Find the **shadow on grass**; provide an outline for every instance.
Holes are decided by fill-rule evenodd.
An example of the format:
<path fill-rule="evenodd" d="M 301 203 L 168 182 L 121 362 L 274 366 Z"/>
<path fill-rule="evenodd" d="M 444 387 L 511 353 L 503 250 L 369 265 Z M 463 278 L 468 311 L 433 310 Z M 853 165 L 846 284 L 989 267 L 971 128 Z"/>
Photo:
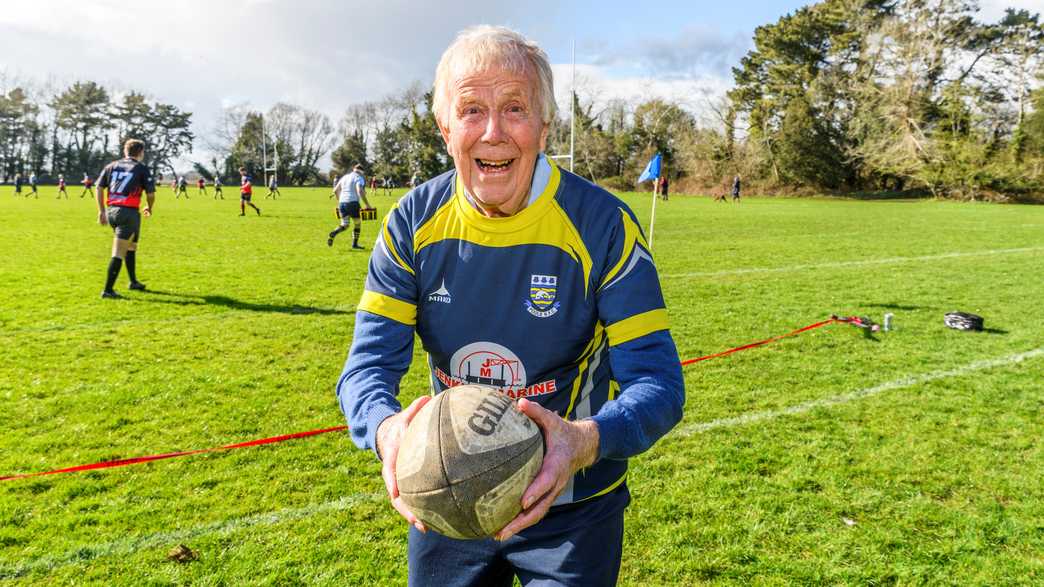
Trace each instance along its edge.
<path fill-rule="evenodd" d="M 142 293 L 152 296 L 160 296 L 151 298 L 145 297 L 143 301 L 187 306 L 192 305 L 196 306 L 209 305 L 221 306 L 235 310 L 303 315 L 311 314 L 328 315 L 345 315 L 351 312 L 334 309 L 300 305 L 261 304 L 242 301 L 223 295 L 205 295 L 187 294 L 157 290 L 147 290 Z M 183 298 L 181 299 L 163 299 L 168 298 Z"/>
<path fill-rule="evenodd" d="M 868 304 L 868 307 L 887 309 L 893 310 L 912 311 L 925 309 L 925 306 L 902 304 L 892 302 L 887 303 Z"/>

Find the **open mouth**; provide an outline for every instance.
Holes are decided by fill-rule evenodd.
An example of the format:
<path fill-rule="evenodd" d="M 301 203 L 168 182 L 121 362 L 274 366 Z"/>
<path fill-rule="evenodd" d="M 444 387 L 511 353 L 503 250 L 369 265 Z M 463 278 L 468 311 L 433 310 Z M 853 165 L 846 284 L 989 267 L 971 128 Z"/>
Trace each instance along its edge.
<path fill-rule="evenodd" d="M 493 160 L 476 158 L 475 162 L 484 173 L 503 173 L 510 169 L 515 160 L 516 159 Z"/>

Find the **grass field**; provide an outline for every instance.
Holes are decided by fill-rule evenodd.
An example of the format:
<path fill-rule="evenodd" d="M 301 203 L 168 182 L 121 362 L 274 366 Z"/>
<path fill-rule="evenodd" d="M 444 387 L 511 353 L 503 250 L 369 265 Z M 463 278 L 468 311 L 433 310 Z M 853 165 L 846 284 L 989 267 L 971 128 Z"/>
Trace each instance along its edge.
<path fill-rule="evenodd" d="M 658 208 L 653 245 L 681 358 L 699 356 L 792 330 L 836 313 L 880 316 L 892 311 L 897 329 L 870 340 L 848 325 L 831 325 L 767 346 L 686 367 L 688 399 L 683 423 L 650 451 L 632 461 L 622 585 L 765 584 L 913 584 L 1014 585 L 1044 582 L 1044 207 L 803 199 L 747 199 L 739 206 L 677 196 Z M 332 391 L 348 348 L 369 252 L 351 251 L 349 234 L 327 249 L 324 235 L 335 223 L 327 190 L 286 188 L 277 202 L 256 197 L 264 215 L 240 218 L 234 189 L 219 203 L 208 197 L 174 201 L 169 188 L 161 188 L 155 217 L 145 220 L 137 270 L 151 292 L 126 292 L 125 273 L 117 286 L 128 300 L 99 300 L 112 233 L 97 224 L 91 199 L 54 200 L 54 188 L 43 188 L 40 200 L 15 199 L 4 185 L 0 196 L 0 476 L 140 455 L 212 446 L 344 423 Z M 339 433 L 273 445 L 101 471 L 0 482 L 0 584 L 405 584 L 405 526 L 385 501 L 377 461 Z M 984 315 L 988 332 L 966 333 L 945 329 L 941 316 L 955 308 Z M 406 401 L 426 390 L 420 360 L 404 381 Z M 167 551 L 181 542 L 200 554 L 184 565 L 166 560 Z M 647 226 L 649 196 L 624 195 Z M 379 194 L 372 199 L 383 214 L 393 199 Z M 376 234 L 372 221 L 363 228 L 367 246 Z"/>

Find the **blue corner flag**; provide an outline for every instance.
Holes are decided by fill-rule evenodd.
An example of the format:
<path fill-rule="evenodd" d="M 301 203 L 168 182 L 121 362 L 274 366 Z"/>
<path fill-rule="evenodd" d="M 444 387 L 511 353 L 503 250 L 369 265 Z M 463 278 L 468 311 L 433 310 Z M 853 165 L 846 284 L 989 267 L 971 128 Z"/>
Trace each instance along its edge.
<path fill-rule="evenodd" d="M 661 154 L 657 153 L 650 161 L 641 175 L 638 180 L 639 183 L 649 180 L 658 179 L 661 171 Z"/>

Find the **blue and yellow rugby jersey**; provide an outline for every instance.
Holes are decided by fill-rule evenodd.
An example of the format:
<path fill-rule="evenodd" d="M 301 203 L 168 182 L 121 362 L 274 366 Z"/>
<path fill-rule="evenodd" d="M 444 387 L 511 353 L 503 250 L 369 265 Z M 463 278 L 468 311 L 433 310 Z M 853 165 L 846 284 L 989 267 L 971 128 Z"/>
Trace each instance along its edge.
<path fill-rule="evenodd" d="M 337 391 L 355 443 L 362 448 L 375 449 L 375 433 L 380 422 L 402 409 L 396 398 L 400 379 L 410 365 L 415 331 L 427 351 L 432 391 L 438 393 L 467 382 L 496 386 L 513 397 L 525 397 L 568 419 L 594 418 L 600 428 L 599 462 L 577 474 L 555 504 L 574 502 L 608 492 L 624 482 L 628 457 L 646 450 L 680 420 L 684 397 L 683 381 L 656 272 L 642 232 L 628 206 L 607 191 L 540 158 L 540 165 L 548 166 L 546 188 L 519 213 L 505 218 L 487 218 L 470 204 L 454 170 L 429 181 L 406 195 L 387 215 L 373 252 L 364 291 L 357 309 L 354 340 Z"/>

